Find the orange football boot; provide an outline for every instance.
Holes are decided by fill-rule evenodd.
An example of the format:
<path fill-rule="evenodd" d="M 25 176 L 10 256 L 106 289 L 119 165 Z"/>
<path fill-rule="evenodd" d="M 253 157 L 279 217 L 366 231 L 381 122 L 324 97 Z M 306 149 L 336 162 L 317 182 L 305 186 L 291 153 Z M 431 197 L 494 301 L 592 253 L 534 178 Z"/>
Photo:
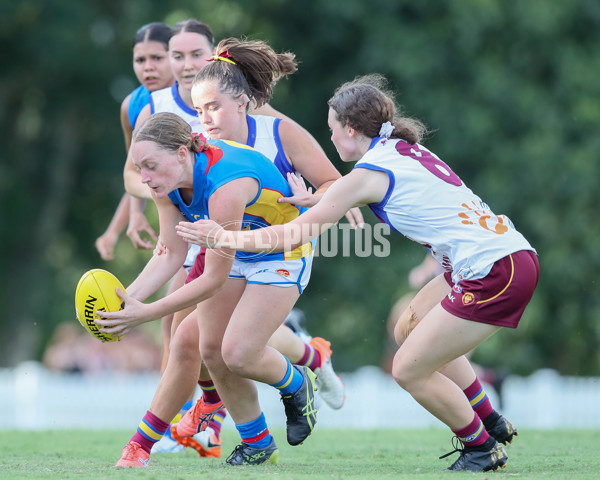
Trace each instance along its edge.
<path fill-rule="evenodd" d="M 117 467 L 146 467 L 148 466 L 150 454 L 143 449 L 139 443 L 130 440 L 123 449 L 121 457 L 116 464 Z"/>

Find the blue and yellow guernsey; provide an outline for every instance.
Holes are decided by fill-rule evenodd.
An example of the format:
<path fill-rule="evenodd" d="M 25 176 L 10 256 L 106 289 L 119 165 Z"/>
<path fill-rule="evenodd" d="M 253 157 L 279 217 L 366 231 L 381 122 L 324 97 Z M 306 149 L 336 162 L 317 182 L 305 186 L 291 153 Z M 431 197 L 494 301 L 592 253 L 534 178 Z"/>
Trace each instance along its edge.
<path fill-rule="evenodd" d="M 220 187 L 229 182 L 239 178 L 248 177 L 256 179 L 259 185 L 258 195 L 246 206 L 243 217 L 242 229 L 249 230 L 290 222 L 307 209 L 287 203 L 278 203 L 277 198 L 291 196 L 291 191 L 289 185 L 275 165 L 261 153 L 249 146 L 226 140 L 216 140 L 210 139 L 208 150 L 195 155 L 193 200 L 187 205 L 177 189 L 168 195 L 172 201 L 189 221 L 208 218 L 208 201 L 212 194 Z M 254 253 L 239 251 L 235 255 L 239 260 L 249 262 L 273 260 L 291 260 L 308 256 L 313 250 L 310 242 L 289 252 Z"/>

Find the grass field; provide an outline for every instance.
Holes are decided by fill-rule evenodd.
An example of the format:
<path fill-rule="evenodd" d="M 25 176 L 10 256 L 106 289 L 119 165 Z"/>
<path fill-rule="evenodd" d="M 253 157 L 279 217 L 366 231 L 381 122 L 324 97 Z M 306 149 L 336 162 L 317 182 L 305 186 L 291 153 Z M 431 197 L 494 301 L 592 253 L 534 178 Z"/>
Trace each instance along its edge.
<path fill-rule="evenodd" d="M 404 430 L 321 430 L 317 429 L 302 446 L 291 447 L 286 443 L 284 430 L 273 431 L 280 450 L 279 464 L 250 467 L 231 467 L 224 464 L 224 460 L 237 443 L 237 433 L 229 429 L 223 432 L 223 459 L 200 459 L 194 451 L 189 449 L 180 454 L 152 454 L 149 468 L 118 469 L 113 466 L 119 457 L 122 447 L 130 438 L 132 431 L 46 431 L 40 432 L 0 431 L 0 479 L 167 479 L 171 480 L 200 479 L 274 479 L 281 480 L 304 479 L 338 479 L 359 478 L 365 480 L 390 478 L 399 479 L 477 478 L 568 479 L 600 479 L 600 432 L 589 430 L 522 431 L 518 438 L 507 449 L 510 461 L 504 470 L 479 474 L 446 472 L 441 471 L 456 459 L 458 454 L 439 461 L 439 456 L 452 450 L 449 434 L 444 429 Z"/>

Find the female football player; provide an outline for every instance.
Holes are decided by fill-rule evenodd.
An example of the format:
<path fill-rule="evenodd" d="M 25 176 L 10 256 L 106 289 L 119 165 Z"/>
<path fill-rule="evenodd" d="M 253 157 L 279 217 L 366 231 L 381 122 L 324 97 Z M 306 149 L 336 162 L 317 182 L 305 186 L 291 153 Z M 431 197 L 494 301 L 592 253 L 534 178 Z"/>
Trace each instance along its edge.
<path fill-rule="evenodd" d="M 507 460 L 506 451 L 498 444 L 512 440 L 515 428 L 491 408 L 465 355 L 503 327 L 516 328 L 538 282 L 539 265 L 535 251 L 505 215 L 498 215 L 466 186 L 457 174 L 435 154 L 418 143 L 427 129 L 419 120 L 399 116 L 393 95 L 384 89 L 383 76 L 372 75 L 358 78 L 340 87 L 329 101 L 328 123 L 332 133 L 331 139 L 342 161 L 357 162 L 352 171 L 330 187 L 316 205 L 288 224 L 245 232 L 230 232 L 211 221 L 185 222 L 177 226 L 180 237 L 211 248 L 240 248 L 245 251 L 286 250 L 311 240 L 321 231 L 334 225 L 349 207 L 368 204 L 378 217 L 400 233 L 426 247 L 447 271 L 427 284 L 418 294 L 414 314 L 396 325 L 396 339 L 400 347 L 394 358 L 392 373 L 398 384 L 426 409 L 449 427 L 460 441 L 459 458 L 450 466 L 449 470 L 486 471 L 504 467 Z M 301 184 L 291 177 L 293 186 L 301 193 Z"/>
<path fill-rule="evenodd" d="M 307 176 L 317 188 L 324 188 L 340 176 L 311 136 L 303 129 L 285 117 L 281 121 L 273 118 L 256 117 L 247 121 L 258 122 L 258 129 L 253 128 L 249 137 L 246 121 L 246 112 L 249 102 L 245 102 L 242 115 L 246 131 L 243 143 L 249 142 L 259 150 L 268 154 L 278 165 L 282 173 L 296 169 Z M 171 346 L 177 350 L 170 359 L 150 409 L 155 416 L 168 420 L 177 412 L 198 380 L 197 370 L 200 363 L 200 355 L 198 349 L 196 318 L 190 317 L 191 334 L 187 326 L 175 321 L 176 327 Z M 303 342 L 287 328 L 281 327 L 270 340 L 270 344 L 286 354 L 296 364 L 306 365 L 319 374 L 318 381 L 321 397 L 333 408 L 340 408 L 344 401 L 344 387 L 332 368 L 330 359 L 331 351 L 329 343 L 320 338 L 314 338 L 308 343 Z M 239 48 L 240 52 L 261 46 L 262 71 L 272 71 L 259 88 L 269 92 L 260 96 L 253 104 L 263 109 L 275 82 L 283 75 L 295 71 L 297 65 L 289 54 L 277 54 L 263 44 L 249 44 Z M 198 30 L 198 21 L 187 21 L 175 26 L 170 48 L 204 71 L 194 53 L 206 50 L 207 37 Z M 200 381 L 204 394 L 197 408 L 192 409 L 178 426 L 179 435 L 187 437 L 196 434 L 202 415 L 202 404 L 209 397 L 212 405 L 218 405 L 219 397 L 214 395 L 206 381 Z M 161 94 L 161 102 L 151 102 L 154 107 L 158 104 L 166 111 L 173 111 L 192 123 L 195 130 L 202 131 L 202 125 L 198 125 L 198 117 L 181 115 L 182 101 L 176 101 L 179 90 L 174 87 L 162 92 L 153 93 L 152 98 Z M 213 436 L 212 427 L 200 434 L 200 446 L 190 437 L 184 444 L 198 449 L 201 455 L 220 456 L 220 439 Z M 200 254 L 193 271 L 195 276 L 202 272 L 204 256 Z M 361 222 L 360 212 L 356 212 L 354 218 Z M 183 368 L 191 363 L 195 368 Z M 306 263 L 310 262 L 313 257 L 306 257 Z M 248 93 L 254 99 L 257 93 Z M 279 113 L 270 108 L 269 113 Z M 257 129 L 259 134 L 258 143 L 256 137 Z M 189 70 L 185 66 L 181 72 Z M 239 108 L 236 100 L 234 108 Z M 167 104 L 167 98 L 173 99 Z"/>
<path fill-rule="evenodd" d="M 106 320 L 99 323 L 112 333 L 123 333 L 137 325 L 196 305 L 201 336 L 219 339 L 208 344 L 220 351 L 203 351 L 213 381 L 239 431 L 242 441 L 226 461 L 233 465 L 277 462 L 278 450 L 260 408 L 254 380 L 269 384 L 280 391 L 286 412 L 288 442 L 293 445 L 301 444 L 311 432 L 316 422 L 314 403 L 314 373 L 305 367 L 293 367 L 289 360 L 275 349 L 267 346 L 267 342 L 290 310 L 307 284 L 311 269 L 305 259 L 313 253 L 311 243 L 282 254 L 252 255 L 240 251 L 206 252 L 204 273 L 162 299 L 147 304 L 141 303 L 168 281 L 181 267 L 188 251 L 187 243 L 177 236 L 175 229 L 183 214 L 187 219 L 211 218 L 229 229 L 252 228 L 288 221 L 301 214 L 305 209 L 277 200 L 291 193 L 286 181 L 272 162 L 256 150 L 231 142 L 214 140 L 204 143 L 202 137 L 193 133 L 189 124 L 174 113 L 155 113 L 134 131 L 131 155 L 144 183 L 150 188 L 158 210 L 161 240 L 167 248 L 167 254 L 153 256 L 133 283 L 127 288 L 128 294 L 118 291 L 125 307 L 119 312 L 99 312 Z M 125 447 L 122 459 L 117 465 L 130 466 L 147 464 L 149 452 L 133 439 Z M 168 429 L 169 422 L 150 415 L 152 423 L 140 427 L 148 437 L 161 436 Z"/>
<path fill-rule="evenodd" d="M 134 37 L 133 54 L 133 69 L 140 85 L 123 100 L 120 111 L 121 124 L 125 140 L 126 149 L 129 150 L 133 128 L 142 109 L 148 104 L 151 92 L 165 88 L 172 84 L 174 79 L 167 56 L 169 39 L 171 35 L 171 29 L 168 25 L 158 22 L 154 22 L 143 26 L 137 31 Z M 125 192 L 109 225 L 104 233 L 96 240 L 95 245 L 101 257 L 105 260 L 112 260 L 114 256 L 114 249 L 120 234 L 128 224 L 132 227 L 128 232 L 132 241 L 137 248 L 154 248 L 153 243 L 139 235 L 144 231 L 155 241 L 157 236 L 142 213 L 131 222 L 129 218 L 130 196 Z"/>

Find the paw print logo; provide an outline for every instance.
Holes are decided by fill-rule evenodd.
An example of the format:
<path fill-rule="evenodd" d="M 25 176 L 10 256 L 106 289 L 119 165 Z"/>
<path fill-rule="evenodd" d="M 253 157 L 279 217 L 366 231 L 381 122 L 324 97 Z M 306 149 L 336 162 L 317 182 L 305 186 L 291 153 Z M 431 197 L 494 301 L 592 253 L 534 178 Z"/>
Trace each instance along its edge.
<path fill-rule="evenodd" d="M 458 214 L 463 224 L 470 225 L 478 224 L 484 229 L 500 235 L 506 233 L 509 228 L 505 223 L 505 215 L 497 216 L 490 211 L 483 209 L 478 209 L 474 202 L 471 202 L 474 208 L 464 203 L 462 205 L 468 212 L 462 212 Z"/>

